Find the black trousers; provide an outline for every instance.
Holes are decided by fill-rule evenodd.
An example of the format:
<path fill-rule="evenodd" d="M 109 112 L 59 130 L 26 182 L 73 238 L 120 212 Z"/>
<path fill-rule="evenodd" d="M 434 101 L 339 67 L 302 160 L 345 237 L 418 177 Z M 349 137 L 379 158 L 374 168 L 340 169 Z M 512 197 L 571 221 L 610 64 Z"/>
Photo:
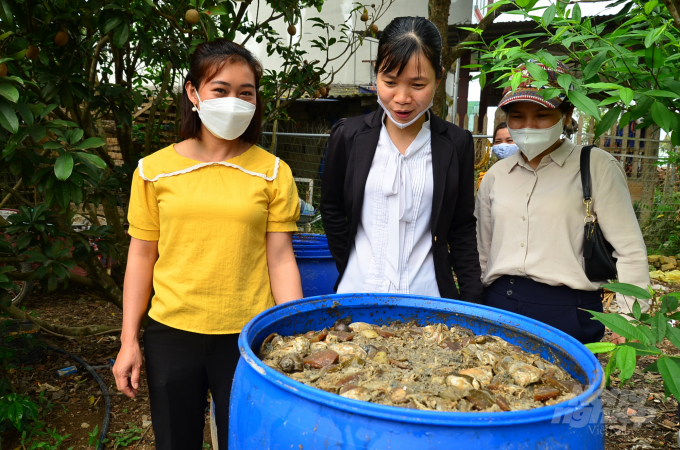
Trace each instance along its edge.
<path fill-rule="evenodd" d="M 605 327 L 599 321 L 592 320 L 592 314 L 582 310 L 603 311 L 601 290 L 593 291 L 585 291 L 573 289 L 566 286 L 552 286 L 537 282 L 525 277 L 503 276 L 484 289 L 484 304 L 493 307 L 520 314 L 547 324 L 568 334 L 583 343 L 599 342 L 604 335 Z"/>
<path fill-rule="evenodd" d="M 149 318 L 144 334 L 144 341 L 147 375 L 149 387 L 151 414 L 157 450 L 202 450 L 208 388 L 215 403 L 215 417 L 220 448 L 227 449 L 229 426 L 229 401 L 233 378 L 240 355 L 238 345 L 238 334 L 212 335 L 193 333 L 169 327 Z"/>

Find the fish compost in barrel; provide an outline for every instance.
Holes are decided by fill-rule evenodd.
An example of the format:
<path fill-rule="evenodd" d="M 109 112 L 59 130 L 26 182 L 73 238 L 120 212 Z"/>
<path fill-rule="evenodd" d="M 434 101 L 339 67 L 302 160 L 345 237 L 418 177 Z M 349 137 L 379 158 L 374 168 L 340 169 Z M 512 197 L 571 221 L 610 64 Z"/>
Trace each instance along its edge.
<path fill-rule="evenodd" d="M 571 337 L 549 326 L 519 315 L 465 302 L 418 296 L 379 294 L 352 294 L 309 298 L 283 304 L 261 313 L 245 326 L 239 338 L 241 357 L 236 372 L 231 396 L 229 449 L 267 448 L 272 449 L 419 449 L 465 448 L 474 449 L 604 449 L 604 425 L 600 397 L 604 382 L 601 366 L 589 350 Z M 302 384 L 265 365 L 256 355 L 264 340 L 273 333 L 287 336 L 332 327 L 336 320 L 350 315 L 354 321 L 385 325 L 395 321 L 407 322 L 414 321 L 423 326 L 431 322 L 464 327 L 479 335 L 497 336 L 562 368 L 584 386 L 583 393 L 566 402 L 529 410 L 486 413 L 428 411 L 376 404 L 344 397 Z"/>

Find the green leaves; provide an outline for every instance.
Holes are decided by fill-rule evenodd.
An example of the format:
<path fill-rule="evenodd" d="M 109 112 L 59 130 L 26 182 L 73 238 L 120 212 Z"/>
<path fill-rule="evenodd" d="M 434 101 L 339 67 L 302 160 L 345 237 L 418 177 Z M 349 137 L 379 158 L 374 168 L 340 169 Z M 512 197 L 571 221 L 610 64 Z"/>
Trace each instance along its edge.
<path fill-rule="evenodd" d="M 17 133 L 19 125 L 17 117 L 11 105 L 4 100 L 0 98 L 0 125 L 7 130 L 12 133 Z"/>
<path fill-rule="evenodd" d="M 645 62 L 648 67 L 653 69 L 657 69 L 663 66 L 664 62 L 663 54 L 660 48 L 655 46 L 651 46 L 645 50 Z"/>
<path fill-rule="evenodd" d="M 623 88 L 619 90 L 619 94 L 624 106 L 626 106 L 630 105 L 631 101 L 633 100 L 633 96 L 634 94 L 632 89 L 628 88 Z"/>
<path fill-rule="evenodd" d="M 594 117 L 598 120 L 600 120 L 600 113 L 598 108 L 596 104 L 589 98 L 583 94 L 577 91 L 569 91 L 567 95 L 572 104 L 581 111 L 589 114 Z"/>
<path fill-rule="evenodd" d="M 107 34 L 114 29 L 120 25 L 123 21 L 122 17 L 118 16 L 114 16 L 107 20 L 104 25 L 102 29 L 102 34 Z"/>
<path fill-rule="evenodd" d="M 655 123 L 661 126 L 666 132 L 670 132 L 672 128 L 674 122 L 673 113 L 663 104 L 657 101 L 655 101 L 651 108 L 652 117 Z"/>
<path fill-rule="evenodd" d="M 636 364 L 636 350 L 634 347 L 626 346 L 621 346 L 616 353 L 616 366 L 620 371 L 619 379 L 624 382 L 632 377 Z"/>
<path fill-rule="evenodd" d="M 75 153 L 76 157 L 89 163 L 100 169 L 106 169 L 107 165 L 101 158 L 93 154 L 86 153 L 82 152 Z"/>
<path fill-rule="evenodd" d="M 114 46 L 118 48 L 122 48 L 128 40 L 129 30 L 129 25 L 126 23 L 121 26 L 117 28 L 113 38 L 113 42 Z"/>
<path fill-rule="evenodd" d="M 655 7 L 658 5 L 658 0 L 652 0 L 645 3 L 644 10 L 646 15 L 650 15 Z"/>
<path fill-rule="evenodd" d="M 56 177 L 60 180 L 67 180 L 71 174 L 73 170 L 74 163 L 72 155 L 69 153 L 64 153 L 58 157 L 55 163 L 54 170 Z"/>
<path fill-rule="evenodd" d="M 675 311 L 678 307 L 680 302 L 678 296 L 680 296 L 680 293 L 672 293 L 661 298 L 662 303 L 665 307 L 667 312 L 671 312 Z"/>
<path fill-rule="evenodd" d="M 547 72 L 536 64 L 531 62 L 526 62 L 525 66 L 527 70 L 534 79 L 538 81 L 548 81 L 548 76 Z"/>
<path fill-rule="evenodd" d="M 646 344 L 652 343 L 647 335 L 624 318 L 617 314 L 607 314 L 587 310 L 593 315 L 595 319 L 599 321 L 616 333 L 630 340 L 638 340 Z"/>
<path fill-rule="evenodd" d="M 587 80 L 596 75 L 607 58 L 609 53 L 605 50 L 600 52 L 594 57 L 593 57 L 583 70 L 583 79 Z"/>
<path fill-rule="evenodd" d="M 511 82 L 511 87 L 513 92 L 515 91 L 521 82 L 522 75 L 521 72 L 516 72 L 512 75 Z"/>
<path fill-rule="evenodd" d="M 17 89 L 12 85 L 8 83 L 0 83 L 0 96 L 1 96 L 14 103 L 18 101 L 19 97 L 19 93 Z"/>
<path fill-rule="evenodd" d="M 610 342 L 598 342 L 594 343 L 589 343 L 584 345 L 594 354 L 607 353 L 613 351 L 617 346 Z"/>
<path fill-rule="evenodd" d="M 580 23 L 581 19 L 581 11 L 580 7 L 578 3 L 576 3 L 573 8 L 572 11 L 572 19 L 577 22 Z"/>
<path fill-rule="evenodd" d="M 648 48 L 652 46 L 663 35 L 666 30 L 668 23 L 664 23 L 661 27 L 656 28 L 648 32 L 644 40 L 644 45 Z"/>
<path fill-rule="evenodd" d="M 104 139 L 96 137 L 92 137 L 94 138 L 89 138 L 74 147 L 76 149 L 80 150 L 94 148 L 98 148 L 106 144 L 106 142 Z"/>
<path fill-rule="evenodd" d="M 657 364 L 658 370 L 664 381 L 665 387 L 676 399 L 680 399 L 680 368 L 677 363 L 677 362 L 665 356 L 663 356 L 658 358 Z"/>
<path fill-rule="evenodd" d="M 651 328 L 654 341 L 660 343 L 662 341 L 666 334 L 667 318 L 666 320 L 665 314 L 658 312 L 652 317 L 651 322 Z"/>
<path fill-rule="evenodd" d="M 612 283 L 601 286 L 604 288 L 614 292 L 633 297 L 647 300 L 652 298 L 650 293 L 646 290 L 634 285 L 623 283 Z"/>
<path fill-rule="evenodd" d="M 594 130 L 595 138 L 596 139 L 601 135 L 611 128 L 616 122 L 621 112 L 621 107 L 614 107 L 609 110 L 598 123 Z"/>
<path fill-rule="evenodd" d="M 632 310 L 633 315 L 636 320 L 640 320 L 641 316 L 641 308 L 638 300 L 636 299 L 633 305 Z"/>
<path fill-rule="evenodd" d="M 542 21 L 544 26 L 547 27 L 550 25 L 555 18 L 557 10 L 557 6 L 554 4 L 550 4 L 546 9 L 543 14 L 542 17 Z"/>
<path fill-rule="evenodd" d="M 666 334 L 667 339 L 674 345 L 678 348 L 680 348 L 680 329 L 668 325 L 667 327 Z"/>

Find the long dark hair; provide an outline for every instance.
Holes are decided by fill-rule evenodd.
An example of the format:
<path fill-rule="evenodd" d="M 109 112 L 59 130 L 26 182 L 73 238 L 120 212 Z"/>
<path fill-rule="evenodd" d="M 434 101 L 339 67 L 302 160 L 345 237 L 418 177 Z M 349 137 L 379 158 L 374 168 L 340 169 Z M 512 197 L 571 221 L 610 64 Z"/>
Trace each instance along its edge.
<path fill-rule="evenodd" d="M 185 79 L 184 86 L 189 82 L 198 90 L 202 83 L 209 81 L 217 75 L 226 64 L 237 62 L 246 62 L 253 72 L 255 79 L 256 111 L 246 131 L 239 137 L 239 141 L 254 145 L 259 139 L 262 126 L 262 119 L 263 103 L 259 93 L 260 82 L 263 72 L 261 64 L 247 49 L 240 45 L 224 39 L 216 39 L 216 40 L 198 45 L 191 56 L 190 69 Z M 186 88 L 184 88 L 181 107 L 181 122 L 180 135 L 186 139 L 200 139 L 201 121 L 197 113 L 191 111 L 194 106 L 188 96 Z"/>
<path fill-rule="evenodd" d="M 413 55 L 422 55 L 429 60 L 436 74 L 436 79 L 440 79 L 443 75 L 441 58 L 442 48 L 442 38 L 436 26 L 430 21 L 422 17 L 398 17 L 391 21 L 383 31 L 379 41 L 378 54 L 375 66 L 375 74 L 382 73 L 388 73 L 397 70 L 397 75 L 401 74 Z"/>
<path fill-rule="evenodd" d="M 500 129 L 508 128 L 507 121 L 506 123 L 505 121 L 500 123 L 495 127 L 492 140 L 492 144 L 494 143 L 497 133 Z"/>

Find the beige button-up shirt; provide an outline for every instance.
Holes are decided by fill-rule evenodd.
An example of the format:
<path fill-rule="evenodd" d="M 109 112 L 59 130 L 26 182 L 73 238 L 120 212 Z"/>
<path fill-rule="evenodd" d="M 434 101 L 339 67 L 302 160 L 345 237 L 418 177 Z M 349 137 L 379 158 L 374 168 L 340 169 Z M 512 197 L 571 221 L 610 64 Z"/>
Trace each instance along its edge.
<path fill-rule="evenodd" d="M 479 188 L 476 207 L 478 246 L 484 286 L 488 286 L 495 280 L 504 275 L 522 276 L 547 285 L 565 285 L 574 289 L 591 291 L 597 290 L 602 283 L 589 281 L 584 270 L 583 248 L 585 211 L 580 174 L 580 153 L 582 148 L 566 138 L 562 145 L 543 158 L 535 171 L 522 157 L 520 152 L 496 163 L 484 177 Z M 595 147 L 591 152 L 592 202 L 591 210 L 599 223 L 604 236 L 614 246 L 619 281 L 636 285 L 646 289 L 650 282 L 645 244 L 632 205 L 623 167 L 612 155 Z M 626 298 L 626 304 L 620 306 L 621 312 L 630 312 L 634 299 Z M 643 313 L 649 306 L 642 300 L 640 304 Z"/>

